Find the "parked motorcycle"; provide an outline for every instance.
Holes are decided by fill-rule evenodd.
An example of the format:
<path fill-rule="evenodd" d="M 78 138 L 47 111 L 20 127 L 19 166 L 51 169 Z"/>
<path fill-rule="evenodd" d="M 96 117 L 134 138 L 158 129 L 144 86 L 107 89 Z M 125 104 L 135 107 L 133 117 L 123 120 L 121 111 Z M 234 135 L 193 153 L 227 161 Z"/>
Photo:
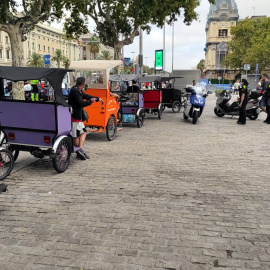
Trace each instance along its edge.
<path fill-rule="evenodd" d="M 219 117 L 223 117 L 225 115 L 239 116 L 239 97 L 238 100 L 231 103 L 229 103 L 230 99 L 231 99 L 232 95 L 231 91 L 223 90 L 219 95 L 216 102 L 216 106 L 214 109 L 215 114 Z M 252 90 L 249 96 L 248 101 L 246 108 L 246 112 L 247 116 L 250 120 L 256 120 L 258 117 L 260 112 L 259 103 L 259 99 L 262 95 L 262 91 Z"/>
<path fill-rule="evenodd" d="M 203 111 L 205 104 L 205 99 L 211 91 L 209 91 L 206 93 L 203 92 L 201 87 L 198 84 L 194 86 L 189 85 L 185 88 L 186 92 L 188 95 L 188 100 L 184 107 L 184 110 L 183 115 L 184 119 L 192 118 L 192 124 L 196 124 Z"/>

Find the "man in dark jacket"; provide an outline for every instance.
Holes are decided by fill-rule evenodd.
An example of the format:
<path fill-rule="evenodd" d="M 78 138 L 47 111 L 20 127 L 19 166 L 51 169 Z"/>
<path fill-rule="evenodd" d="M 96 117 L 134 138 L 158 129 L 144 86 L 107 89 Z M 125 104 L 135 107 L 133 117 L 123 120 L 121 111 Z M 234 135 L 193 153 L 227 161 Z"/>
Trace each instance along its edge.
<path fill-rule="evenodd" d="M 74 142 L 74 146 L 81 148 L 77 153 L 77 157 L 83 160 L 89 159 L 89 157 L 82 149 L 87 135 L 85 127 L 82 120 L 82 108 L 91 105 L 92 103 L 100 101 L 102 104 L 104 103 L 102 99 L 83 93 L 82 90 L 85 86 L 85 78 L 83 77 L 79 77 L 76 81 L 76 85 L 71 88 L 68 98 L 68 103 L 72 108 L 72 129 L 71 134 L 73 138 Z"/>

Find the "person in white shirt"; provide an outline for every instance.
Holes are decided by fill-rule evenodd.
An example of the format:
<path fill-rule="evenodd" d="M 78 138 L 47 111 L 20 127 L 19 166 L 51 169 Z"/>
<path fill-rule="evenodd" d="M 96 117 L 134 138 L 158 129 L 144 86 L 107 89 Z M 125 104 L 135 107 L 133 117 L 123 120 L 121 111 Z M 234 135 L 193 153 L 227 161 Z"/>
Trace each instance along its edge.
<path fill-rule="evenodd" d="M 207 83 L 206 83 L 204 78 L 203 77 L 203 81 L 200 82 L 200 86 L 202 89 L 202 91 L 203 93 L 207 91 L 206 90 Z"/>

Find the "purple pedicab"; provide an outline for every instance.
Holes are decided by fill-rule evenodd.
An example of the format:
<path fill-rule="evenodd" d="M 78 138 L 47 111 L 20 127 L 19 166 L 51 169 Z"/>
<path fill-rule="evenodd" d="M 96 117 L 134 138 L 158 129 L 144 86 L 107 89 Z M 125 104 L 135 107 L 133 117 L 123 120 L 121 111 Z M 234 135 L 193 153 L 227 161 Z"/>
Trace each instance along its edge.
<path fill-rule="evenodd" d="M 64 172 L 69 166 L 71 153 L 79 150 L 79 148 L 74 147 L 72 138 L 70 132 L 72 127 L 70 106 L 66 103 L 62 93 L 61 85 L 64 75 L 68 72 L 73 70 L 54 68 L 41 68 L 19 67 L 10 67 L 0 66 L 0 76 L 1 80 L 6 79 L 16 82 L 17 81 L 31 80 L 44 78 L 47 79 L 54 89 L 55 93 L 55 101 L 51 102 L 39 101 L 31 101 L 8 99 L 4 99 L 0 100 L 0 180 L 2 180 L 10 174 L 14 162 L 18 156 L 19 151 L 27 151 L 37 158 L 42 158 L 48 155 L 52 160 L 54 169 L 60 173 Z"/>
<path fill-rule="evenodd" d="M 131 81 L 138 81 L 141 76 L 140 75 L 130 74 L 122 74 L 120 75 L 112 75 L 110 76 L 110 80 L 113 84 L 114 83 L 116 82 L 120 84 L 120 91 L 116 91 L 113 93 L 117 93 L 120 97 L 120 105 L 119 116 L 118 118 L 120 122 L 120 126 L 123 123 L 136 123 L 137 127 L 141 128 L 143 126 L 145 115 L 144 106 L 144 102 L 143 93 L 140 91 L 133 91 L 133 87 L 132 86 L 130 87 L 131 91 L 127 91 L 122 89 L 121 84 L 125 84 Z"/>

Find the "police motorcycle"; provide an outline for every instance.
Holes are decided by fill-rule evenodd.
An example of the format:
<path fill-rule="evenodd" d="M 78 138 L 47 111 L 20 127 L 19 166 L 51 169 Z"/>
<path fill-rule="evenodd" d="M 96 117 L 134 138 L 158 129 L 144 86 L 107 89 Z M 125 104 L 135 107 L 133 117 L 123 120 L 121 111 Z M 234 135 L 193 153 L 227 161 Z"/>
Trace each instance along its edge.
<path fill-rule="evenodd" d="M 192 118 L 192 124 L 196 124 L 203 111 L 205 104 L 205 100 L 208 95 L 214 91 L 212 88 L 207 88 L 207 93 L 203 91 L 201 86 L 198 84 L 194 85 L 196 86 L 188 85 L 186 86 L 185 90 L 188 96 L 188 100 L 184 107 L 184 110 L 183 115 L 184 119 Z"/>
<path fill-rule="evenodd" d="M 218 117 L 222 117 L 225 115 L 238 116 L 240 111 L 239 104 L 239 97 L 238 100 L 231 103 L 228 102 L 230 101 L 232 96 L 232 92 L 229 90 L 224 90 L 220 93 L 215 93 L 218 97 L 216 101 L 216 107 L 214 108 L 214 112 Z M 251 120 L 256 120 L 258 117 L 260 112 L 259 103 L 259 99 L 262 95 L 262 91 L 252 90 L 249 95 L 248 100 L 248 102 L 246 108 L 246 113 L 247 117 Z"/>

